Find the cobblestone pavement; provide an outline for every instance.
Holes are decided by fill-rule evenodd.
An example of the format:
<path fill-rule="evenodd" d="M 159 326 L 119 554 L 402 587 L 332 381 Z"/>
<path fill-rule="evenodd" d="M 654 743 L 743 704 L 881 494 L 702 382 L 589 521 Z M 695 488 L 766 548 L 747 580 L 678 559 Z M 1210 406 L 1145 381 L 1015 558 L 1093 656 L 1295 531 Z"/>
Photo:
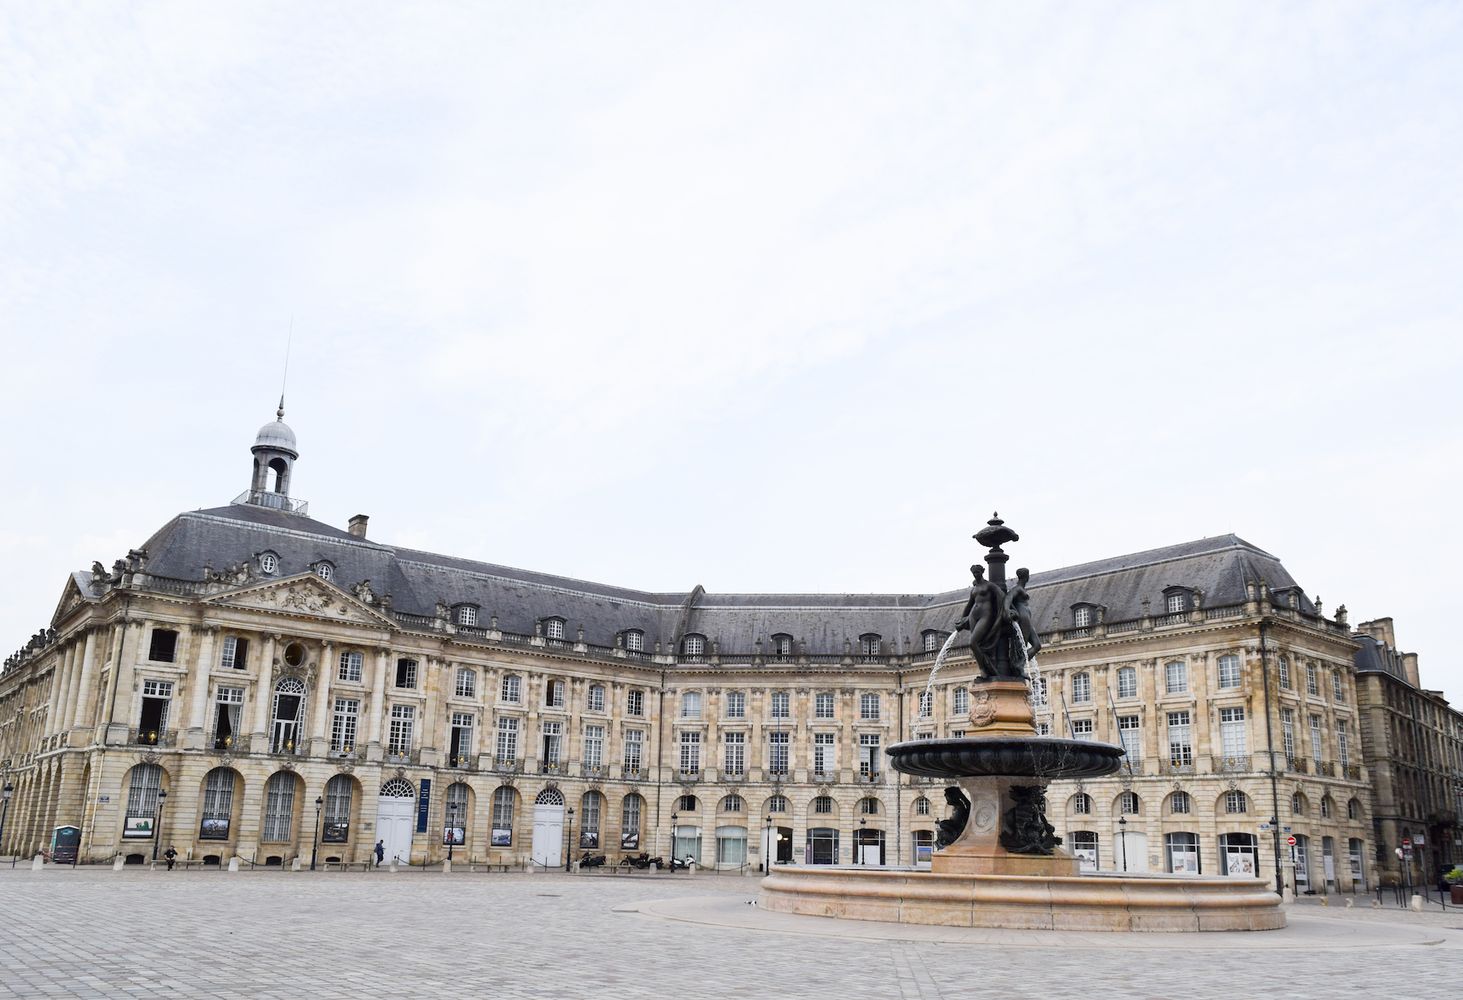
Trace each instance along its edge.
<path fill-rule="evenodd" d="M 962 944 L 840 936 L 833 921 L 818 921 L 814 933 L 796 934 L 666 919 L 633 911 L 636 903 L 707 897 L 724 911 L 756 894 L 755 879 L 706 876 L 626 877 L 542 875 L 134 872 L 0 870 L 0 996 L 265 998 L 452 997 L 736 998 L 741 997 L 933 998 L 1206 997 L 1463 996 L 1463 912 L 1430 916 L 1296 907 L 1291 919 L 1309 924 L 1309 937 L 1274 938 L 1206 947 L 1203 935 L 1085 935 L 1078 939 L 1021 931 L 1007 943 Z M 1385 942 L 1349 947 L 1304 946 L 1347 926 L 1352 939 L 1367 941 L 1372 927 Z M 1393 932 L 1396 927 L 1413 927 L 1406 944 Z"/>

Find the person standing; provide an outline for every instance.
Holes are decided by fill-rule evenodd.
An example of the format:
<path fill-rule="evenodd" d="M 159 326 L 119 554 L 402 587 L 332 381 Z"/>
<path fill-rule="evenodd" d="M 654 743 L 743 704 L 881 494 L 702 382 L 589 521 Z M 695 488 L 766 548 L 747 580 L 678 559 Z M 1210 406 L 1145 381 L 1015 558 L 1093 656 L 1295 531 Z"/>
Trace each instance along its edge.
<path fill-rule="evenodd" d="M 385 850 L 383 840 L 378 840 L 374 848 L 375 864 L 378 869 L 384 860 Z"/>

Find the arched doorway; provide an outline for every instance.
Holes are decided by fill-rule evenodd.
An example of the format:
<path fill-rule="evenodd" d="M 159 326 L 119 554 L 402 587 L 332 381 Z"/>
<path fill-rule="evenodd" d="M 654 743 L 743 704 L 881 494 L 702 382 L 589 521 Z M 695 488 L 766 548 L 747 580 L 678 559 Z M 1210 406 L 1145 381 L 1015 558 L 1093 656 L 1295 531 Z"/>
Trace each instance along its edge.
<path fill-rule="evenodd" d="M 541 791 L 535 801 L 531 861 L 545 867 L 557 867 L 562 864 L 564 808 L 564 797 L 558 789 L 550 787 Z"/>
<path fill-rule="evenodd" d="M 394 860 L 409 864 L 415 815 L 415 796 L 412 784 L 404 778 L 396 777 L 388 780 L 382 785 L 379 793 L 376 826 L 377 837 L 384 849 L 383 860 L 388 863 Z"/>

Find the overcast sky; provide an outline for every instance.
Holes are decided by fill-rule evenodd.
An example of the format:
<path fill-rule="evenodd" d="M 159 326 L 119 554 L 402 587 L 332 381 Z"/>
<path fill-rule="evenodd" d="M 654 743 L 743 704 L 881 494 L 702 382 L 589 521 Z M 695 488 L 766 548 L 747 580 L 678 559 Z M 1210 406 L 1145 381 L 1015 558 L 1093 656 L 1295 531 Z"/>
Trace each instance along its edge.
<path fill-rule="evenodd" d="M 1020 533 L 1015 563 L 1043 569 L 1232 531 L 1280 557 L 1305 590 L 1361 619 L 1395 616 L 1401 646 L 1421 653 L 1424 682 L 1463 701 L 1463 660 L 1457 652 L 1463 291 L 1463 5 L 1318 3 L 722 4 L 6 4 L 0 8 L 0 328 L 9 431 L 0 437 L 0 630 L 7 652 L 48 622 L 68 571 L 120 557 L 180 510 L 223 505 L 247 487 L 253 434 L 274 412 L 292 322 L 287 418 L 301 442 L 293 489 L 329 524 L 365 512 L 373 539 L 652 590 L 931 592 L 963 586 L 977 547 L 969 537 L 996 508 Z"/>

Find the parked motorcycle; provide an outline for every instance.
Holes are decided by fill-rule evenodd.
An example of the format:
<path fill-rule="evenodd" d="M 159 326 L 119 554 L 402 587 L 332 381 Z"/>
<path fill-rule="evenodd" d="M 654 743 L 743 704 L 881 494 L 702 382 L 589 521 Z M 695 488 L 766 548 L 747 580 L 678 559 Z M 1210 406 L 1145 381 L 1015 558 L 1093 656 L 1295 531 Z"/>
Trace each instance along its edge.
<path fill-rule="evenodd" d="M 579 863 L 580 869 L 603 867 L 606 863 L 606 856 L 602 854 L 597 855 L 593 855 L 586 851 L 582 853 Z"/>

